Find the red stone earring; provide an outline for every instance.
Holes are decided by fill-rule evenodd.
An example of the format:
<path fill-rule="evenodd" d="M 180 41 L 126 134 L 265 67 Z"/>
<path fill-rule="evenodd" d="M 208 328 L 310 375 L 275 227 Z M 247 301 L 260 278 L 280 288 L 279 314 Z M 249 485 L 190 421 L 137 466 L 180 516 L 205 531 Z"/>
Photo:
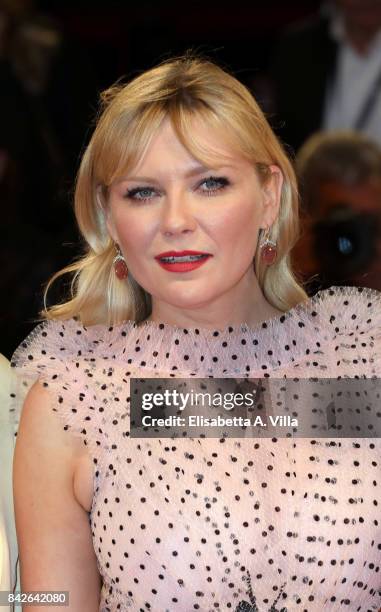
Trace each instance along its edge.
<path fill-rule="evenodd" d="M 126 262 L 123 255 L 122 254 L 119 245 L 115 245 L 117 251 L 117 255 L 114 257 L 113 262 L 114 269 L 116 277 L 120 280 L 124 280 L 127 278 L 128 274 L 128 270 Z"/>
<path fill-rule="evenodd" d="M 261 260 L 267 265 L 271 265 L 275 262 L 277 255 L 277 243 L 269 239 L 270 228 L 267 228 L 264 239 L 260 246 Z"/>

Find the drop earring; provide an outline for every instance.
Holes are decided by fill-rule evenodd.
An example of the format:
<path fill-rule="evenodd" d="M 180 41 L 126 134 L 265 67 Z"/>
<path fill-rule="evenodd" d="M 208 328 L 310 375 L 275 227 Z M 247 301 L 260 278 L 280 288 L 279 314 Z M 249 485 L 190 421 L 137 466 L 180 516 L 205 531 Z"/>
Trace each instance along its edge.
<path fill-rule="evenodd" d="M 113 265 L 116 277 L 120 280 L 125 280 L 128 275 L 128 270 L 126 262 L 117 243 L 115 246 L 117 253 L 113 260 Z"/>
<path fill-rule="evenodd" d="M 277 243 L 269 239 L 270 228 L 266 228 L 264 238 L 260 245 L 260 249 L 261 259 L 266 265 L 271 265 L 275 262 L 277 255 Z"/>

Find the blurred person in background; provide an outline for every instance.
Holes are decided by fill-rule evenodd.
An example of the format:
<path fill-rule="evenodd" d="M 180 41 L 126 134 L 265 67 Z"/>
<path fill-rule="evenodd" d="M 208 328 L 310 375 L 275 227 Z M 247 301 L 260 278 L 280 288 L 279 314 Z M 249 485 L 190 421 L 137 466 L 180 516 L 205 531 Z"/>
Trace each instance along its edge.
<path fill-rule="evenodd" d="M 363 132 L 381 143 L 381 0 L 332 0 L 323 4 L 320 16 L 300 26 L 294 27 L 285 35 L 278 47 L 272 67 L 276 113 L 280 136 L 296 150 L 313 133 L 319 130 L 350 129 Z"/>
<path fill-rule="evenodd" d="M 30 330 L 41 306 L 40 298 L 42 282 L 60 265 L 65 264 L 71 255 L 63 247 L 63 243 L 72 243 L 78 238 L 70 205 L 70 187 L 74 178 L 78 154 L 84 142 L 93 98 L 96 92 L 95 78 L 90 63 L 66 37 L 59 23 L 45 15 L 38 13 L 33 2 L 26 0 L 13 1 L 0 0 L 0 87 L 2 94 L 0 98 L 0 201 L 2 209 L 2 236 L 0 250 L 1 261 L 6 262 L 1 279 L 1 293 L 10 297 L 3 305 L 0 314 L 1 351 L 9 357 L 20 339 Z M 14 234 L 17 226 L 17 240 Z"/>
<path fill-rule="evenodd" d="M 313 276 L 309 284 L 310 291 L 336 284 L 353 285 L 381 289 L 381 149 L 375 142 L 355 132 L 347 131 L 323 133 L 316 133 L 306 142 L 297 155 L 296 163 L 301 195 L 304 231 L 293 252 L 295 266 L 307 279 Z"/>

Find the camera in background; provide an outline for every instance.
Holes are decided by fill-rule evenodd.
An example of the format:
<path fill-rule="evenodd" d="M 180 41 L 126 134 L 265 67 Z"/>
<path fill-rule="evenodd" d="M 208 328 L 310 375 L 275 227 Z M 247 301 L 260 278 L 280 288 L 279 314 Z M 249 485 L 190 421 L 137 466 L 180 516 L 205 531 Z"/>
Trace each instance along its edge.
<path fill-rule="evenodd" d="M 381 290 L 381 150 L 378 145 L 360 134 L 352 132 L 328 132 L 315 134 L 302 147 L 296 159 L 296 166 L 300 185 L 301 205 L 301 236 L 292 253 L 294 266 L 306 283 L 308 293 L 334 285 L 348 285 L 368 287 Z"/>

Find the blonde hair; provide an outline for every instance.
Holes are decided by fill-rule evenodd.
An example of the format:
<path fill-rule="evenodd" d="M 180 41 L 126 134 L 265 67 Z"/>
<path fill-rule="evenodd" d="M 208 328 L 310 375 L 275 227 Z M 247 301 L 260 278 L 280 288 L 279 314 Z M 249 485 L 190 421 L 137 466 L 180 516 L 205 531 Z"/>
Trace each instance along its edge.
<path fill-rule="evenodd" d="M 276 164 L 281 170 L 284 178 L 279 215 L 271 229 L 270 239 L 277 241 L 278 254 L 277 261 L 269 268 L 261 261 L 258 247 L 254 260 L 254 269 L 265 298 L 275 307 L 285 312 L 308 297 L 291 270 L 290 251 L 299 237 L 298 196 L 295 175 L 291 164 L 260 108 L 247 88 L 224 70 L 208 60 L 188 54 L 165 62 L 137 77 L 126 85 L 116 84 L 101 95 L 101 112 L 94 132 L 80 164 L 75 191 L 75 214 L 81 232 L 86 242 L 86 252 L 77 261 L 58 272 L 50 279 L 45 292 L 45 308 L 41 314 L 47 319 L 63 319 L 78 317 L 83 324 L 116 324 L 128 319 L 140 322 L 149 316 L 151 309 L 151 296 L 129 275 L 125 282 L 116 279 L 112 265 L 115 254 L 115 246 L 107 231 L 104 208 L 96 198 L 101 188 L 102 200 L 106 203 L 108 189 L 115 179 L 137 164 L 148 147 L 151 139 L 165 118 L 169 118 L 180 141 L 195 158 L 205 164 L 213 157 L 213 152 L 205 150 L 192 136 L 192 122 L 195 118 L 205 126 L 219 131 L 232 146 L 253 163 L 262 182 L 270 176 L 269 165 Z M 46 307 L 46 296 L 52 282 L 66 273 L 74 274 L 71 285 L 71 299 L 50 307 Z"/>

